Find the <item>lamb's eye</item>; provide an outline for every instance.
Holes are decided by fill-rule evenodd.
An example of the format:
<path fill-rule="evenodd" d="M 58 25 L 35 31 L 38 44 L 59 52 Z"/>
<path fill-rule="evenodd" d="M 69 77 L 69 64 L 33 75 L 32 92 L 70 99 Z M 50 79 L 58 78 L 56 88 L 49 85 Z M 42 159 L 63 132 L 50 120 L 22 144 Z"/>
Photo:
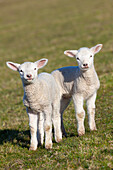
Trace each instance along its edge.
<path fill-rule="evenodd" d="M 24 71 L 20 70 L 21 73 L 24 73 L 22 72 Z"/>
<path fill-rule="evenodd" d="M 36 68 L 33 69 L 36 70 Z"/>
<path fill-rule="evenodd" d="M 80 60 L 78 57 L 75 59 Z"/>
<path fill-rule="evenodd" d="M 89 56 L 92 57 L 92 55 Z"/>

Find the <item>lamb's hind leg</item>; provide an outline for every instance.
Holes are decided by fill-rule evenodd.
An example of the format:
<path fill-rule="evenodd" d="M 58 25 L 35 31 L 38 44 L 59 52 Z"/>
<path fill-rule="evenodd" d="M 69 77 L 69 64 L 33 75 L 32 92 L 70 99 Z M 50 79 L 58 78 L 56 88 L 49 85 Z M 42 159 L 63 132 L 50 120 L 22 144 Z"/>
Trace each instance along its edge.
<path fill-rule="evenodd" d="M 54 127 L 54 132 L 55 140 L 58 144 L 61 140 L 62 142 L 62 135 L 61 126 L 61 122 L 60 107 L 60 103 L 58 100 L 58 102 L 53 104 L 53 112 L 52 119 Z"/>
<path fill-rule="evenodd" d="M 71 98 L 65 98 L 63 96 L 60 102 L 60 106 L 61 120 L 61 127 L 63 136 L 67 137 L 67 134 L 64 127 L 63 120 L 63 113 L 65 109 L 66 109 L 69 104 L 71 100 Z"/>
<path fill-rule="evenodd" d="M 44 111 L 44 124 L 45 138 L 45 148 L 47 149 L 51 149 L 52 147 L 52 106 L 49 106 L 45 108 Z"/>
<path fill-rule="evenodd" d="M 94 95 L 90 97 L 87 101 L 87 108 L 89 120 L 89 124 L 90 130 L 97 130 L 95 120 L 95 102 L 96 98 L 96 94 L 97 93 L 93 94 Z"/>

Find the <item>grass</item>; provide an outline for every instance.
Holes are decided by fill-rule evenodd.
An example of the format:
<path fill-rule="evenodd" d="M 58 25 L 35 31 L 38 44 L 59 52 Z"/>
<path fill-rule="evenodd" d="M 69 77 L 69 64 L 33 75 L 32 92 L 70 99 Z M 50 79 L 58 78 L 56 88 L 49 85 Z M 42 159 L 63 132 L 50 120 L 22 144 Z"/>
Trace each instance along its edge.
<path fill-rule="evenodd" d="M 84 1 L 74 0 L 45 0 L 47 1 L 35 0 L 32 1 L 28 0 L 0 0 L 0 78 L 1 76 L 0 85 L 0 163 L 0 169 L 59 169 L 79 169 L 77 170 L 86 169 L 113 169 L 113 88 L 113 21 L 112 23 L 113 15 L 113 1 L 109 0 L 109 4 L 106 0 Z M 63 51 L 67 49 L 77 49 L 83 46 L 91 47 L 99 43 L 103 43 L 103 50 L 95 56 L 95 67 L 99 76 L 101 84 L 98 94 L 96 105 L 96 122 L 98 130 L 97 132 L 89 132 L 87 113 L 85 121 L 86 133 L 83 137 L 77 137 L 77 126 L 75 118 L 73 103 L 71 103 L 64 114 L 64 123 L 68 136 L 67 138 L 63 138 L 62 142 L 58 144 L 54 142 L 52 150 L 47 150 L 43 147 L 39 147 L 37 151 L 28 151 L 30 138 L 28 120 L 25 108 L 22 103 L 23 91 L 21 81 L 18 74 L 12 71 L 7 68 L 5 62 L 9 60 L 10 61 L 21 63 L 25 61 L 35 61 L 44 57 L 49 59 L 49 63 L 40 71 L 45 71 L 50 72 L 55 69 L 63 66 L 76 65 L 75 60 L 64 56 Z"/>

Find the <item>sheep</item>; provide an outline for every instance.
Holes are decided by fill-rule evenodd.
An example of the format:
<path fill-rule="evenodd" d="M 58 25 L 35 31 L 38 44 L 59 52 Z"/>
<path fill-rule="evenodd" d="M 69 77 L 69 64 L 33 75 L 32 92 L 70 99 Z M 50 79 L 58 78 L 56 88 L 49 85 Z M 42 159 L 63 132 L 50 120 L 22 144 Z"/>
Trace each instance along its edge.
<path fill-rule="evenodd" d="M 60 142 L 62 139 L 61 125 L 60 108 L 60 95 L 59 90 L 57 86 L 57 84 L 54 78 L 51 74 L 45 73 L 40 73 L 38 76 L 37 72 L 38 70 L 46 65 L 48 61 L 47 59 L 41 59 L 37 61 L 33 63 L 34 62 L 25 62 L 22 64 L 14 63 L 9 61 L 7 62 L 6 63 L 9 68 L 15 71 L 18 71 L 20 75 L 22 81 L 24 92 L 23 102 L 27 112 L 29 119 L 29 124 L 31 136 L 30 145 L 30 150 L 35 150 L 37 149 L 37 145 L 39 144 L 43 145 L 44 131 L 45 133 L 45 148 L 47 149 L 51 149 L 52 147 L 52 120 L 53 122 L 55 134 L 55 138 L 56 142 Z"/>
<path fill-rule="evenodd" d="M 95 120 L 95 103 L 97 92 L 100 86 L 100 83 L 96 72 L 94 66 L 93 62 L 94 58 L 94 55 L 100 51 L 103 45 L 101 44 L 97 44 L 97 45 L 91 48 L 84 47 L 79 49 L 80 50 L 68 50 L 64 51 L 64 54 L 70 57 L 75 57 L 78 63 L 78 66 L 72 66 L 60 68 L 52 72 L 52 74 L 56 80 L 60 89 L 61 93 L 62 93 L 60 110 L 61 116 L 61 123 L 63 135 L 67 135 L 64 128 L 63 121 L 63 113 L 72 99 L 73 99 L 76 114 L 78 135 L 80 136 L 85 134 L 84 122 L 85 116 L 85 112 L 83 106 L 84 100 L 86 100 L 89 123 L 90 130 L 97 130 Z"/>

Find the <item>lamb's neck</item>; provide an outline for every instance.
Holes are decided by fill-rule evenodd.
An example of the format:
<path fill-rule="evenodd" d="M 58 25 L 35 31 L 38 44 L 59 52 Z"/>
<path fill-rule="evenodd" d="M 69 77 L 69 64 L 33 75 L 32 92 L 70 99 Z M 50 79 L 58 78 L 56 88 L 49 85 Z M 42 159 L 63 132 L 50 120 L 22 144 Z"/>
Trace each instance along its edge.
<path fill-rule="evenodd" d="M 36 81 L 30 84 L 25 84 L 23 85 L 24 91 L 25 94 L 28 95 L 31 93 L 35 93 L 37 91 L 38 92 L 39 87 L 40 89 L 40 82 Z"/>
<path fill-rule="evenodd" d="M 96 73 L 94 66 L 92 66 L 92 67 L 85 71 L 80 70 L 80 74 L 82 75 L 82 77 L 86 78 L 85 77 L 89 78 L 97 74 Z"/>
<path fill-rule="evenodd" d="M 43 87 L 41 83 L 41 81 L 38 81 L 34 82 L 32 84 L 24 85 L 24 95 L 23 100 L 24 106 L 31 108 L 33 111 L 38 112 L 41 108 L 40 106 L 42 102 L 43 94 L 41 93 L 41 89 L 43 92 Z"/>

